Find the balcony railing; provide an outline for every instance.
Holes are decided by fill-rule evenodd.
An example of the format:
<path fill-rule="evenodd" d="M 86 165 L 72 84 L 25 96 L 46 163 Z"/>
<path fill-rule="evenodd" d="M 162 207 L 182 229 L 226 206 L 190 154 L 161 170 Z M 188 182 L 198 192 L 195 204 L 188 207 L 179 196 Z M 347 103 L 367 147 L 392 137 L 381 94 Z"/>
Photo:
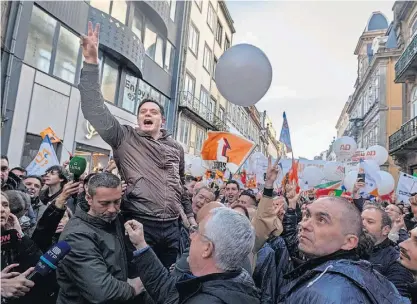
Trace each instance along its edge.
<path fill-rule="evenodd" d="M 205 127 L 215 129 L 219 131 L 227 131 L 228 129 L 226 122 L 225 117 L 222 119 L 215 114 L 215 112 L 189 92 L 183 91 L 180 94 L 180 107 L 186 108 L 203 120 L 209 125 Z"/>
<path fill-rule="evenodd" d="M 404 81 L 399 81 L 402 75 L 408 68 L 414 59 L 416 55 L 417 51 L 417 35 L 413 37 L 413 38 L 402 54 L 401 56 L 395 65 L 396 82 L 402 82 Z"/>
<path fill-rule="evenodd" d="M 417 138 L 417 116 L 416 116 L 401 126 L 401 128 L 390 136 L 389 139 L 389 149 L 390 153 L 392 153 L 403 147 L 405 148 L 411 143 L 412 143 L 416 142 Z"/>

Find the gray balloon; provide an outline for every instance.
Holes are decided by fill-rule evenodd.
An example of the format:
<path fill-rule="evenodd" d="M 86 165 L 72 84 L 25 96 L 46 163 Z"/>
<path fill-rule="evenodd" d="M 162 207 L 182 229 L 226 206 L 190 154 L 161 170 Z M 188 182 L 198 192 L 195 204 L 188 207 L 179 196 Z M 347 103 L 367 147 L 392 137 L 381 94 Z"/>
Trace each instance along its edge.
<path fill-rule="evenodd" d="M 228 49 L 220 58 L 216 66 L 215 74 L 216 84 L 219 91 L 229 102 L 245 107 L 256 104 L 266 93 L 270 87 L 272 80 L 272 67 L 267 57 L 263 51 L 253 45 L 247 44 L 238 44 Z"/>

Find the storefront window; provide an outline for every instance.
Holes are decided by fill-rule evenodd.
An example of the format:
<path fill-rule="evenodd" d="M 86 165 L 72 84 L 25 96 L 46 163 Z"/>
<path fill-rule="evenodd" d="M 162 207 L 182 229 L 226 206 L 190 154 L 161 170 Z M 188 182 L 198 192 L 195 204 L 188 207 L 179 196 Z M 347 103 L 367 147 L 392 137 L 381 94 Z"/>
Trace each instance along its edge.
<path fill-rule="evenodd" d="M 85 158 L 87 163 L 86 172 L 91 173 L 95 173 L 102 172 L 107 166 L 109 159 L 110 152 L 100 148 L 93 147 L 88 145 L 82 144 L 77 143 L 76 148 L 74 155 Z"/>
<path fill-rule="evenodd" d="M 126 80 L 124 89 L 124 93 L 122 107 L 127 110 L 135 114 L 136 114 L 136 109 L 137 105 L 136 100 L 136 96 L 138 83 L 138 79 L 135 77 L 131 75 L 127 74 L 126 76 Z"/>
<path fill-rule="evenodd" d="M 79 37 L 78 37 L 65 28 L 61 26 L 58 42 L 57 51 L 55 62 L 54 71 L 54 75 L 61 78 L 67 82 L 74 83 L 77 64 L 78 55 L 79 51 Z"/>
<path fill-rule="evenodd" d="M 25 54 L 24 58 L 25 62 L 46 73 L 49 72 L 51 57 L 53 46 L 53 38 L 57 24 L 56 20 L 34 5 L 29 28 L 29 32 Z"/>
<path fill-rule="evenodd" d="M 26 168 L 38 154 L 40 146 L 43 140 L 41 136 L 37 135 L 29 134 L 29 132 L 26 136 L 23 152 L 21 161 L 20 165 L 24 168 Z M 52 145 L 54 148 L 55 152 L 58 156 L 60 153 L 60 144 L 58 143 L 53 143 Z"/>
<path fill-rule="evenodd" d="M 151 94 L 151 88 L 148 84 L 141 80 L 139 80 L 139 84 L 138 99 L 139 104 L 143 99 L 150 98 Z"/>
<path fill-rule="evenodd" d="M 118 79 L 119 75 L 118 64 L 106 57 L 104 60 L 103 72 L 102 79 L 102 93 L 105 100 L 112 103 L 115 103 L 115 97 L 117 89 Z"/>

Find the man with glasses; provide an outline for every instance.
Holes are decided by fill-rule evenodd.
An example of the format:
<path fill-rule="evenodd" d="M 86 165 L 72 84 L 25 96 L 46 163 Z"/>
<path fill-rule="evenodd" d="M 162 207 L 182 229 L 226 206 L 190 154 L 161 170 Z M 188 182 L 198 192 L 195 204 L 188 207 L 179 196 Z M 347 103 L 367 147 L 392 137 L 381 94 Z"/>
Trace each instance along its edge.
<path fill-rule="evenodd" d="M 393 204 L 389 204 L 385 209 L 386 214 L 387 213 L 390 218 L 392 222 L 392 227 L 388 237 L 391 240 L 395 243 L 398 244 L 407 239 L 408 238 L 408 234 L 406 228 L 405 230 L 404 218 L 404 214 L 402 208 L 401 208 L 397 205 Z"/>
<path fill-rule="evenodd" d="M 192 208 L 195 215 L 197 215 L 198 212 L 204 205 L 209 203 L 215 200 L 215 196 L 211 189 L 205 186 L 204 187 L 198 188 L 195 192 L 192 199 Z"/>
<path fill-rule="evenodd" d="M 413 280 L 413 276 L 411 272 L 401 265 L 398 261 L 400 254 L 395 244 L 388 237 L 389 234 L 392 228 L 392 221 L 388 214 L 381 208 L 377 206 L 368 204 L 364 209 L 362 213 L 362 221 L 365 232 L 372 236 L 374 240 L 374 246 L 368 260 L 378 272 L 379 272 L 395 285 L 401 295 L 406 297 L 410 297 L 408 286 Z"/>
<path fill-rule="evenodd" d="M 170 276 L 169 272 L 163 266 L 145 240 L 142 224 L 134 220 L 126 222 L 125 227 L 130 239 L 136 250 L 134 254 L 138 272 L 145 288 L 155 303 L 197 303 L 201 304 L 230 303 L 259 303 L 258 292 L 249 273 L 241 268 L 253 248 L 255 239 L 255 234 L 249 219 L 229 208 L 222 207 L 213 209 L 199 224 L 191 235 L 191 243 L 188 261 L 190 266 L 191 274 L 186 274 L 182 277 Z"/>

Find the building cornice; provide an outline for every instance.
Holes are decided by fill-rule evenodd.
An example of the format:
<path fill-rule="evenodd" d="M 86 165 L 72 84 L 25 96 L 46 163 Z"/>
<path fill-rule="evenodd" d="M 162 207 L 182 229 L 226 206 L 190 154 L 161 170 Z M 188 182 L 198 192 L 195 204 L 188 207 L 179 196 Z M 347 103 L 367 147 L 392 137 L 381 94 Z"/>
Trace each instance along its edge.
<path fill-rule="evenodd" d="M 344 118 L 344 116 L 346 113 L 349 103 L 349 102 L 350 101 L 346 102 L 341 113 L 339 117 L 336 125 L 335 128 L 338 129 L 341 123 Z"/>
<path fill-rule="evenodd" d="M 226 1 L 219 1 L 220 8 L 221 8 L 227 22 L 231 30 L 232 34 L 236 33 L 235 27 L 234 26 L 234 22 L 232 18 L 225 2 Z"/>
<path fill-rule="evenodd" d="M 380 30 L 367 32 L 363 32 L 359 39 L 354 52 L 354 55 L 359 55 L 360 49 L 364 42 L 374 41 L 373 40 L 374 38 L 381 35 L 385 36 L 387 30 L 386 29 L 384 30 Z"/>

